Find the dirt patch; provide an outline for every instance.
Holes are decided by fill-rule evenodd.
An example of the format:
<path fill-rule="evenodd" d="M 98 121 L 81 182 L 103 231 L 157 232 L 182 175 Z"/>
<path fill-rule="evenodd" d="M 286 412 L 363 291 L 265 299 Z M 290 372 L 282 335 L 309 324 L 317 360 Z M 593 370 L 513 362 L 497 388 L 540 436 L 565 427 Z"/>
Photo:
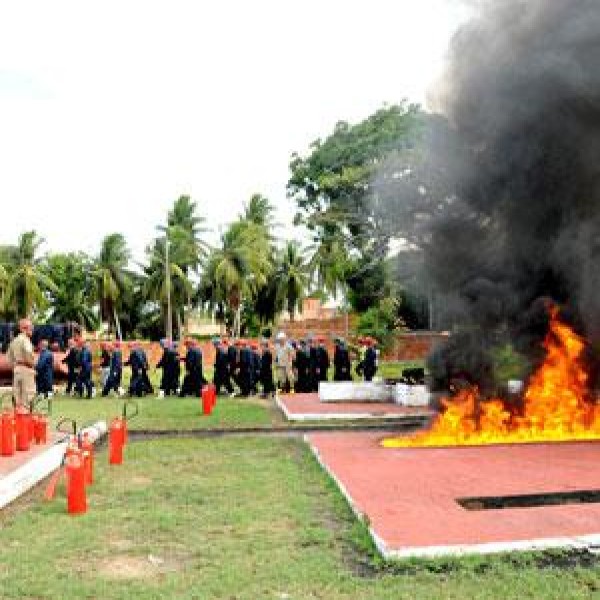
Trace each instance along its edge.
<path fill-rule="evenodd" d="M 172 559 L 168 559 L 152 555 L 142 557 L 140 556 L 121 555 L 103 559 L 97 563 L 94 570 L 107 579 L 119 580 L 140 579 L 147 579 L 182 570 L 185 566 L 185 561 Z"/>
<path fill-rule="evenodd" d="M 142 476 L 134 476 L 129 479 L 129 485 L 139 487 L 146 487 L 150 486 L 153 482 L 150 478 Z"/>

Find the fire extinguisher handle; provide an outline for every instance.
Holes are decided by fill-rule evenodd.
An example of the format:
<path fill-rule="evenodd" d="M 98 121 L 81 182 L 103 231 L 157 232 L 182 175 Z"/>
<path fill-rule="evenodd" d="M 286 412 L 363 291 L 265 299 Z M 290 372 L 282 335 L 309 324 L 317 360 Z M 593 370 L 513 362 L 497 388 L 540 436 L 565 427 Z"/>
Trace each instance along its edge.
<path fill-rule="evenodd" d="M 123 418 L 127 421 L 131 420 L 139 414 L 139 407 L 137 403 L 133 400 L 128 400 L 124 402 L 122 414 Z M 132 407 L 135 412 L 128 411 L 128 407 Z"/>

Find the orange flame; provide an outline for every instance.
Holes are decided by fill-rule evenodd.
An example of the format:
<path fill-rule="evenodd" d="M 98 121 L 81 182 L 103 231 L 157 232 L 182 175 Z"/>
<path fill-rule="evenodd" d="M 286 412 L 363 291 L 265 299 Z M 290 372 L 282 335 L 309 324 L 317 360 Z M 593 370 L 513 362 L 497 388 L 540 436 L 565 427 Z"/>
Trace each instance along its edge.
<path fill-rule="evenodd" d="M 543 343 L 546 353 L 545 361 L 531 377 L 524 395 L 524 407 L 517 415 L 505 401 L 498 399 L 482 401 L 476 388 L 464 390 L 452 399 L 443 401 L 445 411 L 437 417 L 429 429 L 408 437 L 385 439 L 382 445 L 386 447 L 453 446 L 507 443 L 549 442 L 600 439 L 600 405 L 591 401 L 587 384 L 589 380 L 581 359 L 586 344 L 572 329 L 558 319 L 558 310 L 552 309 L 548 335 Z"/>

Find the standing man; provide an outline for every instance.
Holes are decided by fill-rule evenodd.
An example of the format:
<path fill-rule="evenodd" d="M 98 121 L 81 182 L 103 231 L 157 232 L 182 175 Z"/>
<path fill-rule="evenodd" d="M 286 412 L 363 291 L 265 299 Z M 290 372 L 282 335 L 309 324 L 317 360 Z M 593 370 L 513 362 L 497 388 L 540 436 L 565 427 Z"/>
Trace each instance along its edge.
<path fill-rule="evenodd" d="M 365 340 L 367 345 L 367 348 L 365 352 L 364 365 L 364 377 L 365 381 L 371 381 L 375 375 L 377 371 L 377 353 L 375 348 L 376 340 L 370 337 Z"/>
<path fill-rule="evenodd" d="M 46 398 L 52 397 L 53 388 L 54 366 L 54 361 L 52 352 L 49 349 L 49 345 L 48 340 L 44 339 L 40 341 L 40 352 L 36 366 L 36 380 L 37 394 Z"/>
<path fill-rule="evenodd" d="M 294 364 L 295 368 L 295 392 L 300 393 L 305 393 L 310 391 L 309 380 L 309 357 L 307 349 L 306 340 L 302 339 L 298 341 L 298 346 L 296 351 Z"/>
<path fill-rule="evenodd" d="M 233 389 L 230 378 L 229 371 L 229 364 L 227 352 L 227 347 L 224 342 L 216 338 L 213 342 L 215 346 L 215 357 L 213 383 L 216 389 L 216 394 L 219 395 L 222 387 L 226 389 L 230 396 L 233 394 Z"/>
<path fill-rule="evenodd" d="M 101 350 L 100 365 L 101 374 L 100 381 L 100 387 L 103 391 L 106 386 L 110 373 L 111 354 L 110 353 L 110 342 L 102 342 L 100 345 Z"/>
<path fill-rule="evenodd" d="M 327 381 L 328 379 L 328 372 L 330 365 L 330 360 L 328 352 L 325 345 L 325 341 L 326 341 L 324 337 L 319 337 L 317 341 L 318 341 L 317 353 L 318 373 L 318 382 Z M 318 389 L 318 383 L 317 384 L 317 391 Z"/>
<path fill-rule="evenodd" d="M 275 394 L 275 388 L 273 380 L 273 372 L 272 367 L 273 359 L 268 340 L 264 339 L 262 343 L 263 350 L 260 359 L 260 380 L 264 397 L 269 397 Z"/>
<path fill-rule="evenodd" d="M 286 342 L 286 335 L 281 331 L 277 336 L 276 342 L 275 359 L 278 389 L 284 393 L 290 393 L 292 384 L 290 374 L 293 368 L 293 362 L 290 349 Z"/>
<path fill-rule="evenodd" d="M 163 351 L 160 361 L 156 365 L 156 369 L 162 369 L 161 381 L 159 387 L 161 396 L 167 395 L 167 389 L 171 390 L 171 385 L 169 381 L 169 349 L 170 343 L 165 339 L 160 339 L 160 345 Z"/>
<path fill-rule="evenodd" d="M 352 381 L 350 356 L 344 340 L 340 338 L 336 338 L 335 342 L 334 361 L 334 381 Z"/>
<path fill-rule="evenodd" d="M 73 338 L 69 338 L 67 343 L 68 347 L 67 355 L 65 357 L 62 361 L 62 363 L 67 365 L 68 372 L 66 394 L 69 395 L 75 391 L 78 376 L 79 360 L 79 354 L 76 342 Z"/>
<path fill-rule="evenodd" d="M 76 386 L 76 392 L 82 397 L 85 390 L 87 399 L 91 399 L 93 387 L 92 378 L 92 370 L 93 360 L 92 353 L 88 344 L 82 339 L 79 340 L 80 350 L 79 358 L 80 366 L 79 374 Z"/>
<path fill-rule="evenodd" d="M 309 350 L 308 348 L 309 356 L 309 387 L 308 391 L 313 392 L 318 391 L 318 385 L 320 372 L 319 369 L 319 352 L 313 337 L 309 337 Z"/>
<path fill-rule="evenodd" d="M 253 385 L 253 379 L 254 361 L 252 351 L 248 346 L 248 342 L 242 339 L 240 342 L 241 346 L 239 354 L 239 360 L 238 381 L 240 388 L 240 393 L 242 397 L 246 397 L 250 395 Z"/>
<path fill-rule="evenodd" d="M 35 392 L 35 372 L 34 367 L 35 361 L 33 347 L 31 340 L 33 332 L 33 327 L 30 319 L 21 319 L 18 325 L 20 334 L 11 342 L 8 351 L 8 358 L 13 368 L 13 397 L 16 405 L 24 406 L 33 399 Z"/>
<path fill-rule="evenodd" d="M 129 393 L 130 396 L 136 396 L 141 397 L 143 393 L 142 362 L 142 358 L 138 349 L 137 343 L 133 342 L 130 345 L 130 352 L 129 357 L 125 365 L 130 366 L 131 370 Z"/>
<path fill-rule="evenodd" d="M 122 375 L 122 354 L 120 348 L 120 342 L 116 341 L 112 347 L 109 347 L 110 352 L 110 364 L 108 377 L 102 392 L 102 396 L 105 397 L 112 391 L 119 394 Z"/>

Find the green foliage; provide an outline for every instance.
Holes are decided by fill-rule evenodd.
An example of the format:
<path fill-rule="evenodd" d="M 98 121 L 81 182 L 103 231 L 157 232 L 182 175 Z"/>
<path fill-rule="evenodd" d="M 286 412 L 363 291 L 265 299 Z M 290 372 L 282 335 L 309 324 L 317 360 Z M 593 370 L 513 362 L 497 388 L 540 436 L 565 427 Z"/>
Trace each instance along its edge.
<path fill-rule="evenodd" d="M 42 260 L 39 256 L 39 251 L 44 241 L 34 230 L 22 234 L 19 238 L 17 246 L 12 253 L 11 262 L 0 272 L 0 280 L 4 281 L 3 292 L 5 312 L 14 317 L 41 315 L 48 305 L 46 293 L 52 291 L 57 291 L 54 283 L 43 269 Z"/>
<path fill-rule="evenodd" d="M 383 346 L 387 346 L 393 337 L 394 332 L 398 330 L 402 324 L 397 315 L 398 309 L 397 301 L 391 298 L 385 298 L 376 305 L 372 306 L 360 315 L 356 330 L 362 335 L 368 335 L 378 340 Z"/>
<path fill-rule="evenodd" d="M 96 297 L 100 306 L 100 314 L 102 319 L 115 326 L 117 335 L 120 339 L 122 335 L 120 326 L 119 311 L 124 296 L 130 286 L 130 275 L 127 269 L 130 258 L 130 253 L 124 236 L 119 233 L 108 234 L 103 240 L 93 271 L 93 276 L 96 283 Z"/>
<path fill-rule="evenodd" d="M 512 379 L 524 379 L 529 365 L 524 357 L 517 352 L 511 344 L 506 344 L 502 346 L 492 348 L 491 353 L 493 364 L 494 378 L 496 382 L 500 384 Z"/>
<path fill-rule="evenodd" d="M 249 220 L 244 216 L 233 222 L 221 237 L 221 244 L 212 251 L 207 260 L 203 275 L 199 293 L 201 300 L 211 308 L 221 308 L 221 315 L 226 318 L 225 307 L 233 314 L 233 329 L 237 336 L 241 330 L 242 308 L 244 304 L 254 302 L 267 284 L 274 270 L 274 257 L 269 228 L 261 221 L 265 219 L 268 223 L 270 216 L 263 214 L 258 218 L 253 208 L 254 220 Z M 253 198 L 257 202 L 264 210 L 264 203 Z"/>
<path fill-rule="evenodd" d="M 48 277 L 54 282 L 55 286 L 49 293 L 50 312 L 48 318 L 48 322 L 64 322 L 75 321 L 89 330 L 95 330 L 99 324 L 98 316 L 94 310 L 94 296 L 93 261 L 83 253 L 70 253 L 68 254 L 55 254 L 47 256 L 43 267 Z"/>

